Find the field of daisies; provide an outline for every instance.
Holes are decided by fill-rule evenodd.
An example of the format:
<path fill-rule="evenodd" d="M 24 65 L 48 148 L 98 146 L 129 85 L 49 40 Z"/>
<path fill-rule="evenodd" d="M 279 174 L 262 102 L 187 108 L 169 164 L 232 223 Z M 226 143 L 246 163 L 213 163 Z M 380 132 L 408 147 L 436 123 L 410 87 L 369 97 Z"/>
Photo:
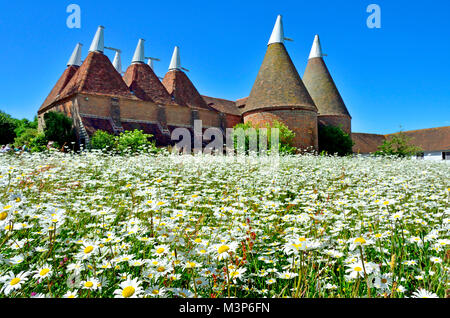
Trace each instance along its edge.
<path fill-rule="evenodd" d="M 132 297 L 237 298 L 287 297 L 292 298 L 364 298 L 447 297 L 449 288 L 449 261 L 450 167 L 448 163 L 386 158 L 342 158 L 307 155 L 275 158 L 165 155 L 110 156 L 97 153 L 71 154 L 0 155 L 0 298 L 128 298 Z"/>

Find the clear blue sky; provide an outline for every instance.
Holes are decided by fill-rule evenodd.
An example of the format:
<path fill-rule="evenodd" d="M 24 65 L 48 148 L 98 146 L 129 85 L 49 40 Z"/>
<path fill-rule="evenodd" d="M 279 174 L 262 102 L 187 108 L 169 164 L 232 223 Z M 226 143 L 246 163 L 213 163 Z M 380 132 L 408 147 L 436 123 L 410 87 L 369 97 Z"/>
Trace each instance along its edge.
<path fill-rule="evenodd" d="M 159 58 L 163 61 L 156 64 L 156 73 L 164 77 L 175 45 L 180 46 L 182 65 L 192 71 L 188 74 L 201 94 L 235 100 L 248 96 L 262 62 L 271 32 L 278 14 L 283 14 L 286 37 L 294 38 L 295 42 L 287 42 L 286 46 L 301 76 L 303 76 L 314 35 L 320 35 L 327 64 L 353 118 L 353 132 L 392 133 L 400 129 L 409 130 L 450 125 L 450 0 L 419 1 L 415 0 L 342 0 L 246 1 L 242 0 L 210 1 L 106 1 L 64 0 L 42 1 L 2 1 L 0 5 L 1 72 L 0 81 L 0 109 L 20 118 L 32 118 L 61 74 L 77 42 L 82 42 L 84 59 L 98 25 L 105 25 L 105 45 L 123 49 L 122 61 L 124 69 L 129 65 L 139 38 L 146 38 L 146 54 Z M 367 16 L 366 8 L 371 2 L 381 6 L 382 29 L 369 29 L 366 24 Z M 69 29 L 66 25 L 68 14 L 65 9 L 73 2 L 81 7 L 81 29 Z M 113 53 L 106 53 L 113 59 Z"/>

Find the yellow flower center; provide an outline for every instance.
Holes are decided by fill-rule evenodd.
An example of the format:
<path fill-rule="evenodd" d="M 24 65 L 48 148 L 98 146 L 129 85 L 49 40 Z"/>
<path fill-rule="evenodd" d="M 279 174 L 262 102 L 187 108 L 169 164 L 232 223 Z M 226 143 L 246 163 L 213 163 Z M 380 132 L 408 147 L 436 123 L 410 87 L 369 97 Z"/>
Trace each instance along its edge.
<path fill-rule="evenodd" d="M 360 267 L 355 267 L 354 270 L 358 272 L 362 271 L 362 268 Z"/>
<path fill-rule="evenodd" d="M 7 206 L 6 207 L 5 205 L 4 210 L 8 210 L 13 207 L 10 205 Z"/>
<path fill-rule="evenodd" d="M 13 286 L 17 285 L 20 281 L 20 278 L 15 278 L 11 280 L 10 285 Z"/>
<path fill-rule="evenodd" d="M 2 221 L 6 219 L 8 215 L 8 213 L 7 212 L 4 212 L 0 213 L 0 221 Z"/>
<path fill-rule="evenodd" d="M 134 295 L 135 291 L 135 288 L 131 286 L 127 287 L 123 290 L 122 295 L 124 298 L 128 298 Z"/>
<path fill-rule="evenodd" d="M 89 246 L 85 248 L 84 253 L 87 254 L 91 253 L 94 249 L 94 248 L 93 246 Z"/>
<path fill-rule="evenodd" d="M 163 266 L 159 267 L 158 267 L 157 271 L 160 272 L 164 272 L 165 271 L 165 267 Z"/>
<path fill-rule="evenodd" d="M 230 248 L 228 246 L 224 245 L 218 248 L 218 253 L 221 254 L 229 251 Z"/>
<path fill-rule="evenodd" d="M 364 238 L 360 237 L 356 239 L 355 238 L 355 243 L 365 244 L 366 242 L 366 240 Z"/>
<path fill-rule="evenodd" d="M 89 281 L 85 283 L 85 287 L 89 288 L 93 287 L 94 284 L 91 282 Z"/>
<path fill-rule="evenodd" d="M 48 274 L 50 271 L 50 269 L 46 268 L 44 269 L 42 269 L 39 274 L 40 276 L 44 276 Z"/>
<path fill-rule="evenodd" d="M 163 253 L 165 250 L 164 248 L 159 248 L 159 250 L 158 248 L 156 252 L 159 254 Z"/>
<path fill-rule="evenodd" d="M 156 289 L 152 291 L 152 294 L 157 295 L 159 294 L 159 290 L 156 290 Z"/>

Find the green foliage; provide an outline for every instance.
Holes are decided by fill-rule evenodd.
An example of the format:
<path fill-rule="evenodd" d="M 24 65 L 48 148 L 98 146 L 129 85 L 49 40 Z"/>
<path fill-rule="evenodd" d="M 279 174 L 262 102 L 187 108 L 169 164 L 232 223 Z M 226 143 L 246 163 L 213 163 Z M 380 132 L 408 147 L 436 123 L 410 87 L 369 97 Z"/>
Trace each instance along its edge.
<path fill-rule="evenodd" d="M 29 121 L 28 119 L 16 120 L 17 127 L 15 130 L 16 138 L 20 138 L 22 135 L 23 134 L 29 133 L 29 129 L 33 129 L 37 131 L 38 127 L 38 121 L 37 116 L 35 116 L 33 121 Z"/>
<path fill-rule="evenodd" d="M 353 150 L 352 150 L 354 143 L 349 135 L 343 131 L 340 127 L 331 126 L 319 125 L 319 153 L 324 154 L 343 156 L 349 155 L 353 153 Z"/>
<path fill-rule="evenodd" d="M 234 128 L 233 139 L 234 137 L 234 146 L 236 150 L 240 151 L 244 150 L 244 149 L 238 149 L 239 145 L 238 144 L 239 136 L 243 133 L 245 133 L 245 151 L 247 153 L 250 148 L 250 135 L 252 134 L 252 130 L 256 132 L 258 143 L 258 151 L 259 149 L 259 142 L 261 135 L 260 128 L 267 128 L 267 144 L 269 151 L 272 144 L 272 139 L 271 129 L 275 128 L 279 129 L 279 154 L 286 155 L 295 154 L 298 150 L 292 146 L 293 139 L 295 138 L 295 133 L 289 129 L 286 125 L 275 120 L 272 124 L 267 123 L 263 126 L 256 126 L 249 122 L 236 125 Z"/>
<path fill-rule="evenodd" d="M 29 148 L 31 152 L 42 152 L 47 150 L 47 147 L 48 141 L 44 133 L 38 133 L 35 137 L 30 140 L 28 147 Z"/>
<path fill-rule="evenodd" d="M 13 119 L 10 115 L 2 111 L 0 111 L 0 145 L 10 144 L 13 143 L 16 136 L 15 130 L 17 127 L 17 120 Z"/>
<path fill-rule="evenodd" d="M 416 146 L 411 143 L 411 138 L 402 132 L 400 132 L 391 136 L 386 140 L 384 142 L 380 147 L 378 147 L 379 151 L 376 152 L 375 155 L 388 156 L 408 157 L 416 155 L 424 150 L 420 149 L 422 148 Z"/>
<path fill-rule="evenodd" d="M 28 146 L 29 148 L 29 145 L 32 139 L 36 137 L 38 134 L 38 130 L 33 128 L 28 128 L 23 131 L 20 132 L 20 135 L 19 135 L 15 138 L 14 145 L 16 148 L 20 148 L 23 146 Z"/>
<path fill-rule="evenodd" d="M 94 133 L 91 139 L 90 144 L 92 149 L 100 150 L 109 152 L 110 151 L 119 153 L 123 154 L 128 153 L 136 153 L 140 152 L 147 153 L 154 153 L 158 152 L 154 142 L 150 141 L 153 136 L 149 134 L 146 134 L 142 131 L 138 130 L 130 131 L 126 131 L 118 136 L 114 136 L 104 131 L 99 130 Z"/>
<path fill-rule="evenodd" d="M 90 141 L 91 143 L 91 148 L 93 149 L 109 151 L 114 149 L 116 140 L 114 135 L 112 135 L 104 131 L 100 130 L 99 130 L 95 132 Z"/>
<path fill-rule="evenodd" d="M 44 115 L 45 124 L 45 128 L 44 132 L 47 140 L 55 142 L 57 147 L 61 147 L 76 141 L 75 133 L 73 127 L 73 123 L 72 119 L 68 117 L 64 114 L 59 112 L 49 112 Z"/>
<path fill-rule="evenodd" d="M 138 130 L 132 131 L 126 131 L 115 138 L 115 147 L 118 152 L 123 153 L 132 153 L 141 152 L 154 151 L 156 147 L 149 139 L 153 137 L 152 135 L 146 134 L 142 131 Z"/>

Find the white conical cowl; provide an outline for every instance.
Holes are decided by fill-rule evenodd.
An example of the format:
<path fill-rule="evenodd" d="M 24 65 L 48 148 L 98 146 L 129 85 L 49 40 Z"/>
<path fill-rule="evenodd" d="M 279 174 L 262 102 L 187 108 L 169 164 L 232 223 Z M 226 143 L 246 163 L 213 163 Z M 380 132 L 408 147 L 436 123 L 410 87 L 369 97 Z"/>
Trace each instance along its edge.
<path fill-rule="evenodd" d="M 284 35 L 284 31 L 283 26 L 282 17 L 280 14 L 277 18 L 276 23 L 274 27 L 273 31 L 268 44 L 269 45 L 276 43 L 284 43 L 285 38 Z"/>
<path fill-rule="evenodd" d="M 120 52 L 116 51 L 115 56 L 113 61 L 113 65 L 114 67 L 120 75 L 122 73 L 122 69 L 121 58 Z"/>
<path fill-rule="evenodd" d="M 136 49 L 132 60 L 132 64 L 139 63 L 145 63 L 145 53 L 144 44 L 145 40 L 141 39 L 139 41 Z"/>
<path fill-rule="evenodd" d="M 169 71 L 173 70 L 177 70 L 181 69 L 180 57 L 179 48 L 177 45 L 174 50 L 171 62 L 169 67 Z"/>
<path fill-rule="evenodd" d="M 154 69 L 154 63 L 153 59 L 150 58 L 148 61 L 148 64 L 153 71 Z"/>
<path fill-rule="evenodd" d="M 312 48 L 310 54 L 309 59 L 316 58 L 322 58 L 323 56 L 319 35 L 316 35 L 314 40 Z"/>
<path fill-rule="evenodd" d="M 80 43 L 78 43 L 71 56 L 69 62 L 68 60 L 67 66 L 81 66 L 81 60 L 82 48 L 82 44 Z"/>
<path fill-rule="evenodd" d="M 89 52 L 99 52 L 103 53 L 104 51 L 104 28 L 103 26 L 99 26 L 96 33 L 89 50 Z"/>

